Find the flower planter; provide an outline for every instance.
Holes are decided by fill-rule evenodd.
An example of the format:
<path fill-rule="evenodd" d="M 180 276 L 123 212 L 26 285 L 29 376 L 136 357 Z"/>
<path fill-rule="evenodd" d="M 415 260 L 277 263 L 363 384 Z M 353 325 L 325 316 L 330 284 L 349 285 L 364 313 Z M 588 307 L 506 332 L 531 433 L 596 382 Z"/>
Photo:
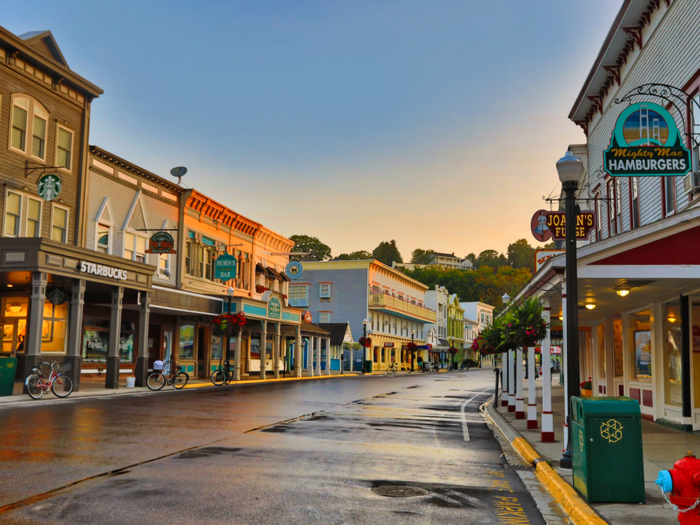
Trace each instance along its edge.
<path fill-rule="evenodd" d="M 584 397 L 593 397 L 593 391 L 590 389 L 583 389 L 582 387 L 581 392 L 581 396 Z"/>

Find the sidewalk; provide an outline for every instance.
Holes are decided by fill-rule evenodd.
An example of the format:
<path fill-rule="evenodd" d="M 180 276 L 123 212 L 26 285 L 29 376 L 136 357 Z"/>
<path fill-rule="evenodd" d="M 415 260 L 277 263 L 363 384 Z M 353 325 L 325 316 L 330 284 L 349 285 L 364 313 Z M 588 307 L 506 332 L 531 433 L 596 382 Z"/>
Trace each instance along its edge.
<path fill-rule="evenodd" d="M 654 482 L 660 470 L 672 468 L 675 461 L 690 451 L 700 455 L 700 437 L 694 433 L 683 432 L 646 420 L 642 418 L 642 431 L 646 504 L 618 504 L 598 503 L 589 505 L 604 519 L 611 524 L 640 524 L 669 525 L 678 523 L 677 515 L 663 499 L 659 489 Z M 504 420 L 529 443 L 542 458 L 549 462 L 558 474 L 571 485 L 572 481 L 571 470 L 559 468 L 559 461 L 563 451 L 564 395 L 564 386 L 560 385 L 558 375 L 552 378 L 552 410 L 554 414 L 554 423 L 555 443 L 541 443 L 540 429 L 527 430 L 527 419 L 515 420 L 515 414 L 500 406 L 500 396 L 497 410 Z M 541 413 L 542 390 L 541 380 L 537 380 L 538 415 Z M 526 381 L 524 391 L 524 398 L 527 405 L 528 393 Z"/>

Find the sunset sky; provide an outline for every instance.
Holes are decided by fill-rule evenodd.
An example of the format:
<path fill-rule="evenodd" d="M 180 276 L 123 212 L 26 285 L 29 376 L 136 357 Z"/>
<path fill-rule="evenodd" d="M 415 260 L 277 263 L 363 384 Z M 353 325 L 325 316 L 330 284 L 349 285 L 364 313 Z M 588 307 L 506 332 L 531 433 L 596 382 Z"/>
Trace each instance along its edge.
<path fill-rule="evenodd" d="M 532 213 L 545 206 L 541 197 L 560 190 L 554 164 L 570 144 L 585 142 L 584 133 L 566 118 L 622 0 L 549 1 L 495 0 L 368 0 L 132 1 L 107 2 L 28 0 L 4 4 L 1 25 L 16 34 L 50 28 L 71 68 L 106 91 L 93 105 L 90 142 L 164 177 L 174 165 L 189 167 L 183 183 L 284 235 L 303 234 L 319 237 L 337 253 L 373 248 L 381 241 L 395 239 L 406 260 L 415 247 L 464 254 L 492 248 L 502 251 L 518 237 L 536 243 L 529 230 Z"/>

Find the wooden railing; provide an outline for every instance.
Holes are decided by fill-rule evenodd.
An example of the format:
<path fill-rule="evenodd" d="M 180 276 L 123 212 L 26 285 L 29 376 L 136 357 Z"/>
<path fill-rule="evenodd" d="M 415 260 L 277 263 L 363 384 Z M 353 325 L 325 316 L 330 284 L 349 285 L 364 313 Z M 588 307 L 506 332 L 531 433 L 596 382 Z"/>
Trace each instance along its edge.
<path fill-rule="evenodd" d="M 436 312 L 413 304 L 409 302 L 400 300 L 385 294 L 371 294 L 370 295 L 369 307 L 387 307 L 399 311 L 424 319 L 436 322 L 437 318 Z"/>

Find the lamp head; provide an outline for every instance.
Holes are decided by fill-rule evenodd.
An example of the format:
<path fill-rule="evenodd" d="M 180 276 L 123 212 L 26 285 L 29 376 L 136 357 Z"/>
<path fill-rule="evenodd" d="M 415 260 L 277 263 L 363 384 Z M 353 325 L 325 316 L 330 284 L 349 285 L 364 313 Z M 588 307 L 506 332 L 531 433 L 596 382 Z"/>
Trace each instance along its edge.
<path fill-rule="evenodd" d="M 567 151 L 564 157 L 557 161 L 556 166 L 558 172 L 559 178 L 562 183 L 569 182 L 574 182 L 578 184 L 582 176 L 583 170 L 583 163 L 580 158 L 574 156 L 571 151 Z"/>
<path fill-rule="evenodd" d="M 616 292 L 619 296 L 623 297 L 627 296 L 630 292 L 630 290 L 626 288 L 619 288 L 621 289 L 617 289 Z"/>
<path fill-rule="evenodd" d="M 510 302 L 511 298 L 506 292 L 502 297 L 502 300 L 503 304 L 507 304 Z"/>
<path fill-rule="evenodd" d="M 229 287 L 227 290 L 227 294 L 230 298 L 231 297 L 234 295 L 234 289 L 233 287 Z"/>
<path fill-rule="evenodd" d="M 363 321 L 363 325 L 365 325 L 365 327 L 368 323 L 368 319 L 367 321 L 366 317 Z"/>

